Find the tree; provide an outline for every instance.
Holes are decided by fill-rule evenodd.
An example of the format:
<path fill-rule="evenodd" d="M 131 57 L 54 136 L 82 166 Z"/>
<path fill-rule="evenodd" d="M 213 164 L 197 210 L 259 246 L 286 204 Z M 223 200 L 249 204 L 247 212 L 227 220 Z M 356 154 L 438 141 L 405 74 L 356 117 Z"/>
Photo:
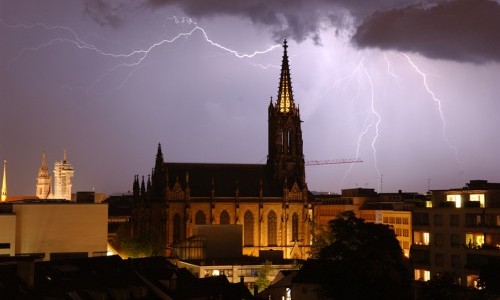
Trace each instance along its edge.
<path fill-rule="evenodd" d="M 272 263 L 269 261 L 265 261 L 265 262 L 261 268 L 257 271 L 257 278 L 254 283 L 254 284 L 258 286 L 258 292 L 259 292 L 265 289 L 269 286 L 270 282 L 268 278 L 269 274 L 273 271 Z"/>
<path fill-rule="evenodd" d="M 329 237 L 325 240 L 332 241 L 319 249 L 317 258 L 328 261 L 328 276 L 324 276 L 321 283 L 324 294 L 335 299 L 411 299 L 411 278 L 408 266 L 405 264 L 403 252 L 393 231 L 387 225 L 371 223 L 365 223 L 363 219 L 357 218 L 352 210 L 340 214 L 338 218 L 329 222 Z"/>
<path fill-rule="evenodd" d="M 133 236 L 123 236 L 120 243 L 121 252 L 128 257 L 134 258 L 155 256 L 161 254 L 161 247 L 160 236 L 157 230 L 151 229 L 146 232 L 142 232 L 138 233 Z"/>
<path fill-rule="evenodd" d="M 500 285 L 498 284 L 500 281 L 500 260 L 496 260 L 488 263 L 489 264 L 484 265 L 480 268 L 479 279 L 479 286 L 483 291 L 485 295 L 484 299 L 500 299 Z"/>

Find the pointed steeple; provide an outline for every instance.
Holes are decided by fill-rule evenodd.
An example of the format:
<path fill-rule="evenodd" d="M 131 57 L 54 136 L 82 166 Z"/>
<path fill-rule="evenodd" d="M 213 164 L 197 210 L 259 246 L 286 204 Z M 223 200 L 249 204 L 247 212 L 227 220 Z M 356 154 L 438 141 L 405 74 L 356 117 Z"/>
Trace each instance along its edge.
<path fill-rule="evenodd" d="M 154 170 L 152 176 L 152 189 L 151 198 L 154 200 L 164 200 L 166 193 L 166 182 L 167 184 L 165 164 L 162 152 L 161 145 L 159 142 L 156 157 Z"/>
<path fill-rule="evenodd" d="M 284 113 L 289 113 L 295 109 L 295 104 L 293 99 L 293 95 L 291 82 L 291 78 L 288 58 L 287 51 L 287 47 L 288 49 L 286 38 L 283 43 L 284 52 L 283 53 L 281 72 L 279 87 L 278 94 L 277 105 L 279 108 L 279 112 Z"/>
<path fill-rule="evenodd" d="M 288 56 L 287 51 L 288 45 L 285 39 L 283 45 L 284 50 L 283 54 L 280 80 L 277 100 L 275 105 L 270 104 L 268 111 L 268 155 L 267 164 L 272 170 L 275 178 L 283 184 L 287 182 L 291 184 L 297 182 L 300 188 L 305 187 L 305 168 L 301 127 L 300 113 L 294 101 Z"/>
<path fill-rule="evenodd" d="M 48 169 L 46 161 L 46 155 L 45 150 L 43 150 L 42 155 L 42 159 L 40 167 L 38 173 L 36 183 L 36 196 L 40 199 L 45 199 L 49 198 L 51 191 L 52 182 L 49 170 Z"/>
<path fill-rule="evenodd" d="M 134 201 L 138 201 L 140 196 L 140 188 L 138 179 L 138 175 L 134 175 L 133 188 L 133 197 Z"/>
<path fill-rule="evenodd" d="M 4 160 L 3 173 L 3 177 L 1 193 L 1 202 L 5 202 L 7 198 L 7 191 L 6 174 L 6 160 Z"/>

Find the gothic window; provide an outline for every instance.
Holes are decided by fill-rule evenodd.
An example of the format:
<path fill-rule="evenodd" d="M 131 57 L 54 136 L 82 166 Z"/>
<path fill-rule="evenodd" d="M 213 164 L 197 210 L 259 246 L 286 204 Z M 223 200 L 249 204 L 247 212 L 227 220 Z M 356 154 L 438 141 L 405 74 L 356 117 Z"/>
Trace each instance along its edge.
<path fill-rule="evenodd" d="M 268 215 L 268 246 L 277 245 L 277 217 L 275 212 L 273 211 L 271 211 Z"/>
<path fill-rule="evenodd" d="M 206 217 L 204 212 L 200 210 L 196 213 L 195 218 L 195 224 L 198 225 L 202 224 L 206 224 Z"/>
<path fill-rule="evenodd" d="M 253 215 L 248 209 L 245 213 L 244 218 L 244 245 L 247 246 L 253 246 L 254 222 Z"/>
<path fill-rule="evenodd" d="M 223 210 L 220 215 L 220 224 L 230 224 L 230 218 L 229 213 L 225 210 Z"/>
<path fill-rule="evenodd" d="M 181 237 L 181 220 L 180 215 L 176 213 L 173 218 L 173 242 L 176 243 L 180 241 Z"/>
<path fill-rule="evenodd" d="M 298 217 L 297 213 L 293 213 L 292 220 L 292 240 L 293 242 L 297 242 L 299 240 L 298 237 Z"/>

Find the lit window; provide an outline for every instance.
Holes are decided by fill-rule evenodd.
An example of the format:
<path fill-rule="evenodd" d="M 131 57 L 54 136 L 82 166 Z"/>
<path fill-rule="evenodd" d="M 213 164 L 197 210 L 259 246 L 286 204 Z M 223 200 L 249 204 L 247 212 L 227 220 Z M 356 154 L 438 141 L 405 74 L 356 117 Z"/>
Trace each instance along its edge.
<path fill-rule="evenodd" d="M 480 202 L 480 207 L 483 208 L 485 207 L 485 200 L 484 194 L 471 194 L 469 200 L 472 201 L 476 201 Z"/>
<path fill-rule="evenodd" d="M 423 235 L 423 241 L 424 245 L 429 245 L 430 237 L 429 232 L 424 232 Z"/>
<path fill-rule="evenodd" d="M 415 269 L 414 273 L 415 279 L 416 280 L 421 280 L 426 281 L 430 280 L 430 271 L 421 269 Z"/>
<path fill-rule="evenodd" d="M 447 201 L 450 202 L 455 202 L 455 207 L 458 208 L 462 207 L 462 202 L 461 195 L 447 195 Z"/>
<path fill-rule="evenodd" d="M 482 233 L 466 233 L 466 239 L 467 247 L 470 248 L 479 248 L 483 246 L 484 242 L 484 234 Z"/>

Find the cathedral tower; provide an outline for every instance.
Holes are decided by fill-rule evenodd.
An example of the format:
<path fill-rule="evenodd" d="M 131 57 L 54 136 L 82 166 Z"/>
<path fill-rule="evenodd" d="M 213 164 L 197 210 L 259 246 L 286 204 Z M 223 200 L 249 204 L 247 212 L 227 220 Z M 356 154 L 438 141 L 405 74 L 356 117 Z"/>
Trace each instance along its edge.
<path fill-rule="evenodd" d="M 300 188 L 305 188 L 305 169 L 300 114 L 299 109 L 294 102 L 292 88 L 289 64 L 287 53 L 287 43 L 285 39 L 283 45 L 284 51 L 283 55 L 280 80 L 277 100 L 275 104 L 271 101 L 268 112 L 268 157 L 267 164 L 273 171 L 275 179 L 286 183 L 289 187 L 296 182 Z"/>
<path fill-rule="evenodd" d="M 36 184 L 36 196 L 40 199 L 48 199 L 51 192 L 51 186 L 52 182 L 51 178 L 46 162 L 46 158 L 45 149 L 42 154 L 42 160 L 41 165 L 39 169 Z"/>
<path fill-rule="evenodd" d="M 57 199 L 62 199 L 71 200 L 72 179 L 74 172 L 73 167 L 68 163 L 67 158 L 67 153 L 65 149 L 64 151 L 63 161 L 56 161 L 54 167 L 54 192 L 52 198 Z"/>

